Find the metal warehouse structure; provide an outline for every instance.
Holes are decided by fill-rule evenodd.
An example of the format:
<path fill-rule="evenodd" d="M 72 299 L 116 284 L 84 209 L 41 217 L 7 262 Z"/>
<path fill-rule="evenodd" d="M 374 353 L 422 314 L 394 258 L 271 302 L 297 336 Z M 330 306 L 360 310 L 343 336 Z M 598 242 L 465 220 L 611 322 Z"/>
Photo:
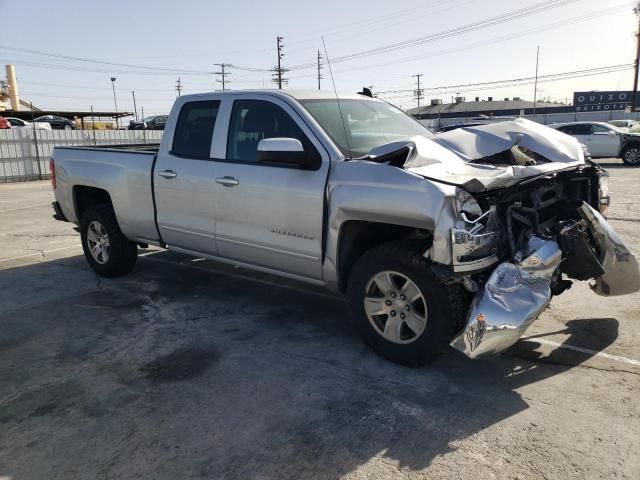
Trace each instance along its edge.
<path fill-rule="evenodd" d="M 20 111 L 10 110 L 0 111 L 0 115 L 6 117 L 15 117 L 26 121 L 30 121 L 35 118 L 46 115 L 50 115 L 62 117 L 71 120 L 79 119 L 82 129 L 85 129 L 84 120 L 88 118 L 99 119 L 106 118 L 116 120 L 124 117 L 133 116 L 133 113 L 129 112 L 112 112 L 106 111 L 102 112 L 98 111 L 93 112 L 89 111 L 66 111 L 44 110 L 34 108 L 34 111 L 26 110 L 18 110 Z"/>
<path fill-rule="evenodd" d="M 433 99 L 431 104 L 408 110 L 409 114 L 420 120 L 443 119 L 458 119 L 462 121 L 471 121 L 474 117 L 487 116 L 501 117 L 530 115 L 535 114 L 543 114 L 573 112 L 575 107 L 562 104 L 543 102 L 536 102 L 534 112 L 534 102 L 521 99 L 517 97 L 512 99 L 496 100 L 489 96 L 487 100 L 482 100 L 478 97 L 473 101 L 465 101 L 465 97 L 457 97 L 454 103 L 443 103 L 439 100 Z"/>

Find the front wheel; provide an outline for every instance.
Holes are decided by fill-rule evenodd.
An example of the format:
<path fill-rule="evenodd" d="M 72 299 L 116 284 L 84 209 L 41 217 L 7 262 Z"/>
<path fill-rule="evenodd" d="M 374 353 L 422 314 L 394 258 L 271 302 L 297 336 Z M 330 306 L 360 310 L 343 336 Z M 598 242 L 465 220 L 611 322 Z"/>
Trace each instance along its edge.
<path fill-rule="evenodd" d="M 640 166 L 640 144 L 630 144 L 623 149 L 621 156 L 624 163 L 630 166 Z"/>
<path fill-rule="evenodd" d="M 347 295 L 356 330 L 377 354 L 394 362 L 409 366 L 418 366 L 429 362 L 446 347 L 456 329 L 463 323 L 467 304 L 462 289 L 457 286 L 445 286 L 433 274 L 426 259 L 407 242 L 391 242 L 372 249 L 358 259 L 349 277 Z"/>
<path fill-rule="evenodd" d="M 107 204 L 100 204 L 88 209 L 83 216 L 80 224 L 82 244 L 85 256 L 92 269 L 101 276 L 108 277 L 116 277 L 130 272 L 135 265 L 137 258 L 137 245 L 126 238 L 120 230 L 112 206 Z"/>

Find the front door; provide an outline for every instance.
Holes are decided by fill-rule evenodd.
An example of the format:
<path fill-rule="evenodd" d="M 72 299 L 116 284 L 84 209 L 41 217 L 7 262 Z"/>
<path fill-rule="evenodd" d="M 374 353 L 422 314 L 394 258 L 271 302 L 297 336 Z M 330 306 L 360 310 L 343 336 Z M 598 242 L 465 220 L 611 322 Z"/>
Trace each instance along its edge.
<path fill-rule="evenodd" d="M 240 95 L 227 105 L 229 124 L 225 155 L 216 162 L 215 204 L 216 208 L 216 240 L 219 256 L 312 279 L 321 279 L 321 270 L 324 196 L 329 164 L 328 155 L 312 132 L 293 109 L 285 102 L 275 97 L 263 96 L 259 99 L 248 95 Z M 317 166 L 312 170 L 260 164 L 257 159 L 257 147 L 260 140 L 275 137 L 295 138 L 300 140 L 305 150 L 317 158 Z"/>
<path fill-rule="evenodd" d="M 171 146 L 160 150 L 154 171 L 154 180 L 158 227 L 163 240 L 169 247 L 177 247 L 197 252 L 215 255 L 216 251 L 214 236 L 214 179 L 215 163 L 211 158 L 211 145 L 220 102 L 216 100 L 188 101 L 181 106 L 175 127 Z"/>
<path fill-rule="evenodd" d="M 591 154 L 595 157 L 615 157 L 619 154 L 620 146 L 620 137 L 615 130 L 602 125 L 593 124 L 593 128 L 591 144 Z"/>

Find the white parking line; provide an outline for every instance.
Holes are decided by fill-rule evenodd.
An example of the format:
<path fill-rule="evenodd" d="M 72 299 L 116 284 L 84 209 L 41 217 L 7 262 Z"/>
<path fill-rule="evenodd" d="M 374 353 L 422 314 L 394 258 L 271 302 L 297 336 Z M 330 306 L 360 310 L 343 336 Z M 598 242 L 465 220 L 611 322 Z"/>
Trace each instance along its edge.
<path fill-rule="evenodd" d="M 43 251 L 39 251 L 19 256 L 0 259 L 0 262 L 6 262 L 23 258 L 34 256 L 45 256 L 49 253 L 60 251 L 68 249 L 81 247 L 81 244 L 78 244 L 65 247 Z"/>
<path fill-rule="evenodd" d="M 559 343 L 554 341 L 532 337 L 522 337 L 521 340 L 528 340 L 551 346 L 575 351 L 612 360 L 637 366 L 640 366 L 640 361 L 620 356 L 610 354 L 581 347 Z"/>

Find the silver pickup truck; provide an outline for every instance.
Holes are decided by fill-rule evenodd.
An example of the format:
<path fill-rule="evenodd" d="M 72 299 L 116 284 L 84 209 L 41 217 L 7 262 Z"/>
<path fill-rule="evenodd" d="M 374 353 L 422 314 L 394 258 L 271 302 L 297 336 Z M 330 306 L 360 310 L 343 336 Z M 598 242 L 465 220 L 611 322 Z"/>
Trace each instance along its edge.
<path fill-rule="evenodd" d="M 317 284 L 346 294 L 356 329 L 378 354 L 405 365 L 424 364 L 449 344 L 473 358 L 499 353 L 509 348 L 548 305 L 551 298 L 570 287 L 571 280 L 593 280 L 593 290 L 599 295 L 623 295 L 640 289 L 638 262 L 605 220 L 609 201 L 606 172 L 589 160 L 580 144 L 568 135 L 523 119 L 455 130 L 436 136 L 420 123 L 389 104 L 364 93 L 336 96 L 320 92 L 235 91 L 182 96 L 174 104 L 160 145 L 55 148 L 51 162 L 55 218 L 78 224 L 87 261 L 99 275 L 113 277 L 130 272 L 136 263 L 138 245 L 153 245 Z"/>

